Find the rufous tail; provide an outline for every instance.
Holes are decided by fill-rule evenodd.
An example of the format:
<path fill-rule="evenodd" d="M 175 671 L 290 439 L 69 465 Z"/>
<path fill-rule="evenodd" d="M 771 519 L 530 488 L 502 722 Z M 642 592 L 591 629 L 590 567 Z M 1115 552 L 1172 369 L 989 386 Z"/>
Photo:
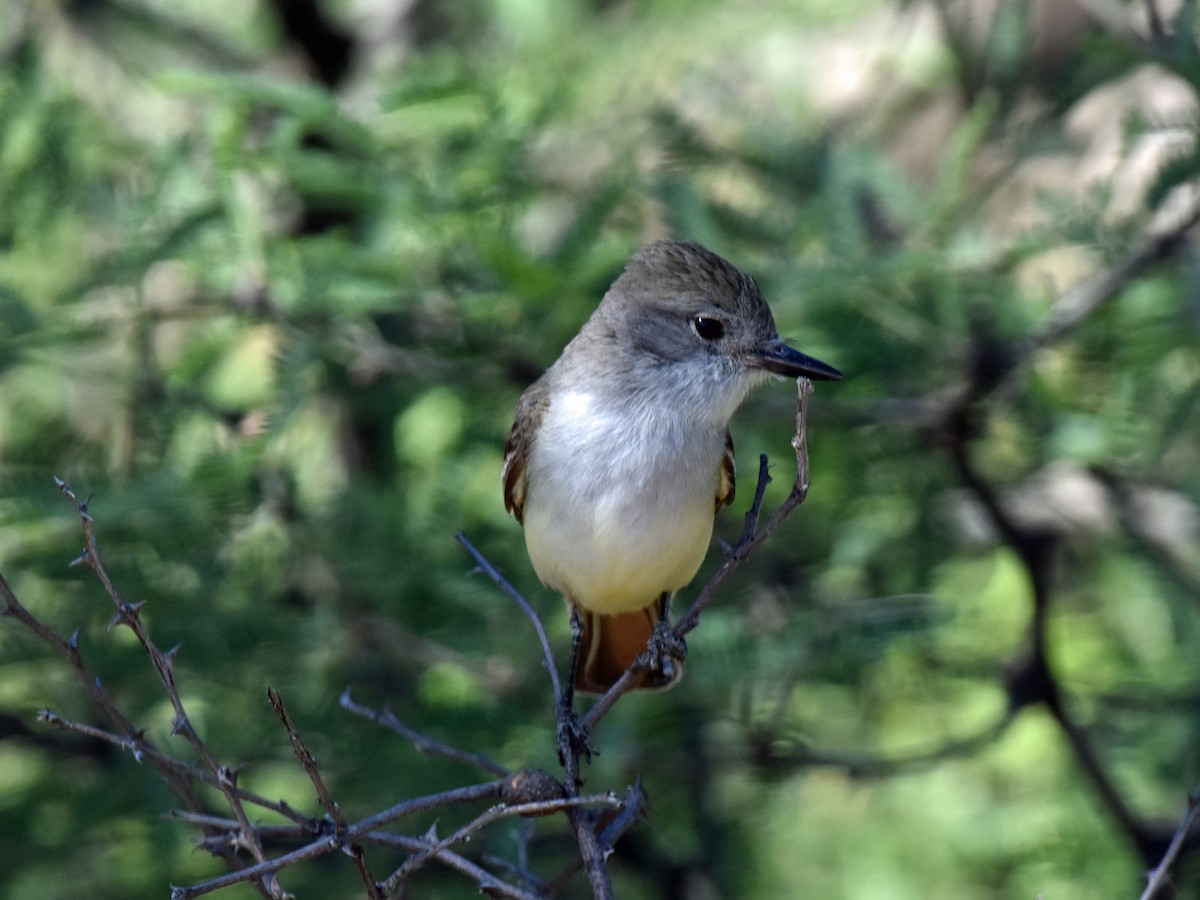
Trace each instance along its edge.
<path fill-rule="evenodd" d="M 647 650 L 648 643 L 661 616 L 661 602 L 655 602 L 644 609 L 622 614 L 604 615 L 580 609 L 583 626 L 573 678 L 575 691 L 592 694 L 601 694 L 608 690 L 640 655 Z M 640 674 L 634 686 L 635 690 L 661 690 L 671 687 L 683 674 L 683 662 L 673 659 L 664 659 Z"/>

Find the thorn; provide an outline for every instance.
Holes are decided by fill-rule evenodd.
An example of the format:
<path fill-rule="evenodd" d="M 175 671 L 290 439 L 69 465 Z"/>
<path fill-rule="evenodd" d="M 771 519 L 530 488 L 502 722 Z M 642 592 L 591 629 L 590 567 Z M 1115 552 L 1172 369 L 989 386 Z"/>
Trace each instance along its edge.
<path fill-rule="evenodd" d="M 438 835 L 437 830 L 438 820 L 434 820 L 423 836 L 424 838 L 432 843 L 436 843 L 438 839 Z"/>
<path fill-rule="evenodd" d="M 81 629 L 77 627 L 67 642 L 67 649 L 73 654 L 78 652 Z"/>
<path fill-rule="evenodd" d="M 181 734 L 187 729 L 188 725 L 187 720 L 178 716 L 173 719 L 171 727 L 171 733 L 173 736 L 177 736 Z"/>
<path fill-rule="evenodd" d="M 139 601 L 132 603 L 123 603 L 123 609 L 135 617 L 146 604 L 146 601 Z"/>
<path fill-rule="evenodd" d="M 85 547 L 85 550 L 77 557 L 68 563 L 69 568 L 89 563 L 89 552 Z"/>
<path fill-rule="evenodd" d="M 108 623 L 106 627 L 106 631 L 111 632 L 116 627 L 120 625 L 125 621 L 121 611 L 118 612 Z"/>

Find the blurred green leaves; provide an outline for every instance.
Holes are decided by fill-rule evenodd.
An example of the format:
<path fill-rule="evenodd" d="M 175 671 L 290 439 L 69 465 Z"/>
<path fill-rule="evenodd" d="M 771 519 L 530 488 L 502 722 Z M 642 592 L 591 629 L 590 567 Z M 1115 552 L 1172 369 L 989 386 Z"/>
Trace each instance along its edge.
<path fill-rule="evenodd" d="M 79 553 L 76 525 L 49 480 L 58 473 L 89 495 L 105 558 L 126 597 L 141 601 L 160 645 L 179 643 L 179 681 L 210 746 L 264 789 L 302 807 L 311 800 L 262 692 L 280 689 L 342 806 L 360 813 L 471 777 L 336 709 L 344 688 L 445 740 L 520 765 L 553 765 L 549 688 L 528 623 L 470 567 L 452 537 L 463 529 L 541 610 L 558 650 L 567 642 L 560 601 L 538 586 L 497 484 L 513 402 L 568 341 L 639 242 L 666 232 L 704 242 L 758 276 L 784 335 L 848 373 L 846 383 L 819 387 L 811 408 L 813 488 L 805 505 L 732 583 L 693 639 L 688 678 L 670 694 L 631 698 L 604 727 L 588 783 L 604 790 L 643 775 L 654 809 L 614 860 L 625 896 L 665 896 L 675 883 L 707 884 L 720 896 L 1108 896 L 1132 892 L 1143 867 L 1099 808 L 1062 735 L 1040 708 L 1009 711 L 1005 680 L 1019 663 L 1031 620 L 1030 582 L 949 465 L 934 413 L 981 368 L 1004 366 L 1071 284 L 1124 258 L 1157 211 L 1195 186 L 1195 122 L 1156 119 L 1155 108 L 1104 107 L 1122 133 L 1111 158 L 1129 163 L 1144 137 L 1177 141 L 1148 171 L 1081 174 L 1100 154 L 1071 122 L 1090 95 L 1141 80 L 1152 58 L 1175 73 L 1161 91 L 1198 92 L 1186 19 L 1155 53 L 1138 54 L 1089 25 L 1068 77 L 1039 66 L 1029 5 L 1006 3 L 983 35 L 915 31 L 916 50 L 898 51 L 894 6 L 869 3 L 495 3 L 425 21 L 428 4 L 386 38 L 358 32 L 362 70 L 336 94 L 308 79 L 265 4 L 231 22 L 203 8 L 131 18 L 126 2 L 30 13 L 0 66 L 0 568 L 26 603 L 65 635 L 80 627 L 83 650 L 131 716 L 171 749 L 169 707 L 89 577 L 64 566 Z M 1068 702 L 1140 816 L 1172 821 L 1197 776 L 1194 658 L 1200 380 L 1195 266 L 1187 247 L 1136 278 L 1077 330 L 1036 355 L 976 411 L 970 452 L 1003 501 L 1060 543 L 1047 637 Z M 0 862 L 1 896 L 140 896 L 219 871 L 163 813 L 175 802 L 144 765 L 34 724 L 42 705 L 89 715 L 65 667 L 8 622 L 0 631 L 0 843 L 26 849 Z M 760 451 L 775 463 L 769 507 L 791 484 L 791 391 L 768 385 L 734 422 L 745 499 Z M 356 896 L 350 867 L 308 865 L 284 881 L 301 896 Z M 546 875 L 562 855 L 560 829 L 544 822 L 530 847 L 533 868 Z M 431 896 L 468 896 L 469 883 L 430 872 Z M 716 526 L 726 539 L 739 529 L 742 502 Z M 1112 212 L 1126 174 L 1137 202 Z M 512 858 L 509 835 L 488 849 Z"/>

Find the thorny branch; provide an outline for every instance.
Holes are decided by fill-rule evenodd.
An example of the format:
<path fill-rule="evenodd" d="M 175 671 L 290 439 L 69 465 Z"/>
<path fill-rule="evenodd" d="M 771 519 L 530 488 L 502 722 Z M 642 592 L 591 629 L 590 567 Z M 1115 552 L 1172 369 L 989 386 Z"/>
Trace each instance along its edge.
<path fill-rule="evenodd" d="M 267 692 L 269 703 L 288 733 L 294 752 L 317 792 L 318 800 L 336 827 L 333 838 L 339 848 L 350 855 L 363 882 L 369 900 L 383 900 L 384 896 L 371 874 L 361 846 L 347 840 L 348 825 L 339 805 L 330 792 L 318 768 L 316 759 L 300 736 L 282 698 L 274 688 L 268 688 Z"/>
<path fill-rule="evenodd" d="M 152 640 L 140 616 L 141 603 L 130 603 L 121 596 L 108 574 L 99 555 L 87 501 L 81 501 L 63 479 L 55 479 L 59 492 L 75 505 L 82 526 L 85 542 L 84 551 L 71 565 L 83 564 L 92 570 L 117 610 L 109 628 L 124 625 L 132 631 L 146 652 L 174 710 L 172 733 L 184 737 L 209 772 L 216 776 L 216 785 L 223 794 L 240 827 L 235 846 L 248 850 L 257 862 L 262 863 L 266 858 L 261 841 L 250 822 L 237 787 L 238 769 L 220 763 L 200 738 L 189 718 L 175 683 L 174 664 L 179 647 L 163 652 Z M 256 881 L 256 885 L 265 895 L 281 899 L 286 895 L 273 876 Z"/>
<path fill-rule="evenodd" d="M 346 818 L 278 692 L 268 689 L 268 701 L 286 730 L 296 756 L 313 785 L 326 816 L 317 819 L 303 814 L 284 802 L 271 800 L 237 786 L 237 767 L 221 764 L 191 724 L 176 684 L 174 663 L 179 647 L 163 652 L 153 641 L 140 615 L 142 604 L 125 601 L 101 561 L 89 508 L 64 481 L 55 479 L 60 492 L 74 504 L 83 528 L 85 549 L 75 562 L 91 569 L 117 610 L 110 627 L 128 626 L 142 646 L 175 713 L 171 734 L 185 738 L 202 766 L 177 758 L 157 747 L 119 708 L 82 656 L 77 635 L 64 639 L 21 603 L 7 581 L 0 574 L 1 615 L 16 620 L 65 658 L 76 672 L 92 705 L 114 726 L 110 729 L 71 720 L 45 709 L 38 715 L 41 722 L 113 744 L 152 764 L 184 804 L 173 816 L 196 826 L 204 833 L 198 846 L 225 859 L 232 871 L 198 884 L 172 887 L 172 897 L 178 900 L 199 897 L 238 884 L 250 884 L 264 897 L 291 898 L 278 882 L 278 873 L 303 861 L 336 852 L 351 856 L 369 898 L 379 900 L 403 889 L 409 878 L 431 860 L 471 878 L 483 893 L 515 900 L 534 900 L 547 894 L 529 891 L 453 851 L 452 846 L 467 841 L 481 829 L 501 819 L 562 813 L 571 816 L 590 815 L 589 807 L 606 809 L 604 836 L 612 842 L 636 818 L 642 807 L 640 791 L 631 791 L 623 800 L 609 794 L 571 795 L 545 773 L 510 770 L 486 756 L 451 748 L 407 728 L 389 711 L 375 711 L 354 702 L 346 692 L 341 699 L 343 709 L 369 719 L 409 739 L 424 752 L 467 763 L 501 779 L 409 799 L 352 823 Z M 398 834 L 385 830 L 407 817 L 456 805 L 490 800 L 493 805 L 445 838 Z M 371 875 L 363 848 L 368 845 L 405 851 L 408 858 L 380 883 Z M 232 816 L 212 815 L 194 792 L 196 783 L 220 790 Z M 278 814 L 292 824 L 276 825 L 251 824 L 246 806 L 250 805 Z M 297 844 L 296 848 L 271 858 L 263 842 Z M 239 857 L 239 851 L 248 851 L 255 861 L 247 866 Z"/>
<path fill-rule="evenodd" d="M 512 774 L 509 769 L 484 754 L 465 751 L 434 740 L 404 724 L 388 709 L 378 711 L 358 704 L 352 698 L 350 693 L 347 689 L 339 698 L 339 704 L 342 709 L 372 721 L 392 731 L 412 743 L 418 750 L 431 756 L 462 762 L 501 778 L 505 778 Z"/>

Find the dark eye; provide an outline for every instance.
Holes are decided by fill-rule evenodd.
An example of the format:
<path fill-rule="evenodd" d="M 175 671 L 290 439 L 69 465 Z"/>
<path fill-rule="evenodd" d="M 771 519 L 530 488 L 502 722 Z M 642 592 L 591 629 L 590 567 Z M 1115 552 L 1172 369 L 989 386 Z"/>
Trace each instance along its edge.
<path fill-rule="evenodd" d="M 724 334 L 724 325 L 721 320 L 710 316 L 699 315 L 695 316 L 692 323 L 695 331 L 700 338 L 706 341 L 714 341 L 720 339 Z"/>

